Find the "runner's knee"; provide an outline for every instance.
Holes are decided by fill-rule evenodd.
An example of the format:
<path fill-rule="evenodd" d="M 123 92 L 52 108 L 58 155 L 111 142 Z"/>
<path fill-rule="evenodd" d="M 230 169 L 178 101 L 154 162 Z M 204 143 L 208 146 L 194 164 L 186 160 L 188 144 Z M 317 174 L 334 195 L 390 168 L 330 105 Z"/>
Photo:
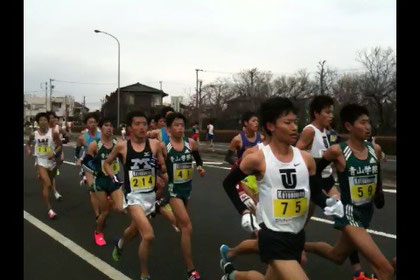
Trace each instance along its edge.
<path fill-rule="evenodd" d="M 144 232 L 146 233 L 142 233 L 142 241 L 151 242 L 154 240 L 154 233 L 152 232 Z"/>

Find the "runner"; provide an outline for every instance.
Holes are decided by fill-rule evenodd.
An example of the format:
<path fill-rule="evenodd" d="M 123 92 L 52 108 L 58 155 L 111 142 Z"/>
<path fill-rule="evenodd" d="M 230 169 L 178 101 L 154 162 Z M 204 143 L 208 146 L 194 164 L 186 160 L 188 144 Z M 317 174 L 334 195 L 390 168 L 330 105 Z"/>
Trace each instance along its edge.
<path fill-rule="evenodd" d="M 246 150 L 262 142 L 262 138 L 260 132 L 258 132 L 258 119 L 257 115 L 253 112 L 247 112 L 243 114 L 241 122 L 242 122 L 243 130 L 231 140 L 229 148 L 225 157 L 225 161 L 226 161 L 234 166 L 236 161 L 232 158 L 236 150 L 238 160 L 240 159 L 245 151 Z M 256 209 L 255 204 L 253 200 L 244 190 L 242 185 L 247 183 L 248 180 L 253 180 L 253 178 L 246 177 L 242 182 L 238 183 L 236 187 L 241 199 L 254 214 Z"/>
<path fill-rule="evenodd" d="M 206 174 L 202 166 L 203 163 L 199 154 L 197 143 L 191 138 L 184 137 L 186 118 L 180 113 L 171 113 L 166 118 L 166 123 L 171 136 L 166 146 L 166 164 L 168 172 L 169 181 L 165 197 L 169 203 L 176 218 L 177 225 L 181 232 L 181 247 L 187 271 L 187 280 L 193 280 L 200 279 L 200 275 L 195 268 L 192 258 L 191 242 L 192 226 L 188 211 L 188 203 L 190 199 L 192 188 L 192 179 L 193 175 L 192 162 L 193 157 L 197 164 L 197 170 L 202 178 Z"/>
<path fill-rule="evenodd" d="M 213 153 L 215 151 L 214 148 L 213 140 L 214 138 L 214 127 L 210 122 L 207 126 L 208 131 L 208 135 L 207 136 L 208 140 L 210 140 L 210 145 L 212 148 Z"/>
<path fill-rule="evenodd" d="M 381 193 L 383 195 L 380 171 L 381 149 L 378 145 L 365 141 L 370 136 L 371 128 L 368 111 L 365 107 L 355 104 L 350 104 L 343 107 L 340 113 L 341 124 L 350 134 L 350 138 L 346 141 L 333 146 L 326 150 L 321 160 L 317 165 L 319 174 L 332 162 L 336 165 L 341 192 L 341 198 L 344 204 L 345 216 L 341 218 L 335 218 L 334 227 L 340 230 L 338 240 L 334 247 L 324 242 L 305 242 L 305 251 L 313 253 L 328 259 L 337 264 L 342 264 L 348 256 L 356 250 L 363 254 L 373 267 L 380 280 L 393 278 L 394 271 L 392 266 L 379 249 L 370 235 L 367 231 L 373 215 L 373 202 Z"/>
<path fill-rule="evenodd" d="M 166 122 L 165 118 L 170 114 L 175 112 L 173 108 L 171 107 L 164 107 L 161 111 L 161 113 L 155 116 L 154 120 L 157 125 L 157 129 L 148 132 L 147 136 L 150 138 L 156 138 L 161 142 L 163 142 L 168 143 L 169 139 L 169 136 L 167 132 Z"/>
<path fill-rule="evenodd" d="M 48 119 L 49 123 L 49 128 L 50 128 L 55 132 L 59 134 L 60 139 L 64 138 L 63 137 L 66 133 L 57 123 L 58 120 L 56 114 L 52 111 L 48 111 L 47 114 Z M 64 153 L 63 148 L 55 157 L 56 165 L 57 169 L 57 173 L 56 175 L 59 175 L 59 168 L 63 162 L 64 160 Z M 62 195 L 57 191 L 56 184 L 56 180 L 54 175 L 54 177 L 52 183 L 52 188 L 55 198 L 60 201 L 62 199 Z"/>
<path fill-rule="evenodd" d="M 231 263 L 221 262 L 225 274 L 222 279 L 291 279 L 295 280 L 308 279 L 300 264 L 305 238 L 304 225 L 308 212 L 309 200 L 311 199 L 324 210 L 325 215 L 342 215 L 343 207 L 340 201 L 333 198 L 329 198 L 322 192 L 320 179 L 316 175 L 315 162 L 309 153 L 299 150 L 291 145 L 297 140 L 296 109 L 289 99 L 278 97 L 269 99 L 261 105 L 260 114 L 262 118 L 263 126 L 272 138 L 270 144 L 244 158 L 238 167 L 228 174 L 223 183 L 224 189 L 240 214 L 253 226 L 259 223 L 261 228 L 258 235 L 258 242 L 261 260 L 269 265 L 264 276 L 256 271 L 246 272 L 235 271 Z M 250 174 L 255 174 L 258 180 L 259 190 L 259 200 L 256 219 L 241 201 L 235 189 L 236 183 Z M 245 278 L 252 274 L 252 278 Z"/>
<path fill-rule="evenodd" d="M 77 141 L 75 152 L 76 165 L 82 167 L 82 161 L 86 151 L 90 143 L 97 140 L 100 140 L 101 136 L 101 132 L 97 129 L 98 120 L 98 116 L 94 113 L 90 113 L 85 116 L 84 123 L 87 127 L 87 131 L 80 135 Z M 84 184 L 88 186 L 89 193 L 91 205 L 95 215 L 96 221 L 100 215 L 99 202 L 95 194 L 93 189 L 94 177 L 92 173 L 87 169 L 82 168 L 80 174 L 82 178 L 80 185 Z"/>
<path fill-rule="evenodd" d="M 141 270 L 141 280 L 151 279 L 148 270 L 148 259 L 150 255 L 152 242 L 154 238 L 154 234 L 153 229 L 147 217 L 154 211 L 154 205 L 156 198 L 156 186 L 157 162 L 161 167 L 161 172 L 163 179 L 167 182 L 167 177 L 166 168 L 159 142 L 153 139 L 147 139 L 146 135 L 148 123 L 147 118 L 143 112 L 137 111 L 129 113 L 127 117 L 127 124 L 131 129 L 130 141 L 120 140 L 104 162 L 104 168 L 107 174 L 117 185 L 121 184 L 115 176 L 110 164 L 119 156 L 122 161 L 124 169 L 124 179 L 125 199 L 124 206 L 132 218 L 132 222 L 140 233 L 142 238 L 139 247 L 139 255 Z M 117 256 L 114 259 L 118 260 L 121 255 L 124 239 L 119 239 L 112 254 Z M 124 233 L 128 232 L 133 233 L 131 224 Z"/>
<path fill-rule="evenodd" d="M 85 170 L 90 170 L 95 176 L 95 180 L 93 186 L 94 192 L 99 202 L 100 214 L 96 222 L 96 226 L 94 234 L 94 238 L 95 242 L 98 246 L 102 246 L 106 245 L 103 232 L 105 221 L 109 213 L 109 204 L 107 196 L 110 196 L 113 202 L 113 207 L 116 212 L 123 213 L 123 191 L 120 189 L 121 185 L 116 185 L 107 175 L 103 166 L 106 158 L 118 141 L 113 138 L 113 127 L 110 119 L 104 118 L 99 123 L 99 127 L 101 130 L 101 139 L 91 142 L 88 147 L 86 154 L 83 160 L 83 166 Z M 111 164 L 114 175 L 118 177 L 119 170 L 120 170 L 118 157 Z"/>
<path fill-rule="evenodd" d="M 38 178 L 40 179 L 42 186 L 42 197 L 48 211 L 48 217 L 53 220 L 57 214 L 53 211 L 49 197 L 49 190 L 52 189 L 52 181 L 56 173 L 56 165 L 54 158 L 62 149 L 61 141 L 58 134 L 48 127 L 48 118 L 47 114 L 42 112 L 36 115 L 36 121 L 39 125 L 39 127 L 35 132 L 30 134 L 26 147 L 28 156 L 32 156 L 32 145 L 35 141 L 34 149 L 35 161 L 35 166 L 39 175 Z"/>

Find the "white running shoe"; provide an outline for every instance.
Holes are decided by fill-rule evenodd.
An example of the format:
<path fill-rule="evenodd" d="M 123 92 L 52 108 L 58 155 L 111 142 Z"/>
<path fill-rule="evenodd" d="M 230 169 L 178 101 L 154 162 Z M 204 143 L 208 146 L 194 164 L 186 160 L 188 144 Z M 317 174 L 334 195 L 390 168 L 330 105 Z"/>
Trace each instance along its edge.
<path fill-rule="evenodd" d="M 62 200 L 62 195 L 60 194 L 56 191 L 54 194 L 54 195 L 57 201 L 58 199 L 59 201 Z"/>
<path fill-rule="evenodd" d="M 50 209 L 48 213 L 48 215 L 50 219 L 54 219 L 55 218 L 57 214 L 51 209 Z"/>

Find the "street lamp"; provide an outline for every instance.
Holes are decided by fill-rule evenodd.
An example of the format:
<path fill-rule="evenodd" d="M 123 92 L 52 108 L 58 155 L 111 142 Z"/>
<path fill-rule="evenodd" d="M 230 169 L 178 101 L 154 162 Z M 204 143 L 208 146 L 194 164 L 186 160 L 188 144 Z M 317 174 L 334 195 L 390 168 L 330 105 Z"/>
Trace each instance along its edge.
<path fill-rule="evenodd" d="M 94 30 L 95 33 L 103 33 L 108 35 L 112 37 L 117 41 L 118 45 L 118 81 L 117 98 L 117 127 L 119 127 L 120 121 L 120 44 L 117 38 L 114 36 L 106 32 L 98 30 Z"/>

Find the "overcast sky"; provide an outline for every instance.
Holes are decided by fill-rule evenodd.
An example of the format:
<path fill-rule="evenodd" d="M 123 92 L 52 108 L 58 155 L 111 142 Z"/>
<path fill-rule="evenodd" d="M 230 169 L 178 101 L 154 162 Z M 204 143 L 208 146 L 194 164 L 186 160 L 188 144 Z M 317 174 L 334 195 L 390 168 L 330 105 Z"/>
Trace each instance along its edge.
<path fill-rule="evenodd" d="M 51 78 L 56 80 L 54 92 L 55 96 L 73 95 L 80 103 L 86 95 L 87 108 L 100 109 L 100 100 L 117 88 L 118 61 L 117 42 L 108 35 L 94 33 L 95 28 L 110 33 L 119 39 L 121 46 L 121 87 L 139 82 L 159 89 L 159 80 L 163 85 L 163 90 L 171 95 L 187 95 L 195 92 L 195 68 L 209 71 L 199 73 L 199 78 L 203 80 L 203 85 L 213 81 L 218 77 L 231 77 L 231 74 L 256 67 L 260 70 L 273 72 L 274 76 L 296 73 L 300 68 L 315 73 L 319 61 L 326 60 L 328 66 L 339 70 L 360 69 L 361 65 L 356 60 L 357 52 L 377 46 L 396 50 L 396 1 L 388 0 L 272 0 L 162 0 L 158 1 L 124 0 L 70 0 L 64 1 L 24 0 L 24 92 L 45 96 L 45 90 L 39 86 Z"/>

